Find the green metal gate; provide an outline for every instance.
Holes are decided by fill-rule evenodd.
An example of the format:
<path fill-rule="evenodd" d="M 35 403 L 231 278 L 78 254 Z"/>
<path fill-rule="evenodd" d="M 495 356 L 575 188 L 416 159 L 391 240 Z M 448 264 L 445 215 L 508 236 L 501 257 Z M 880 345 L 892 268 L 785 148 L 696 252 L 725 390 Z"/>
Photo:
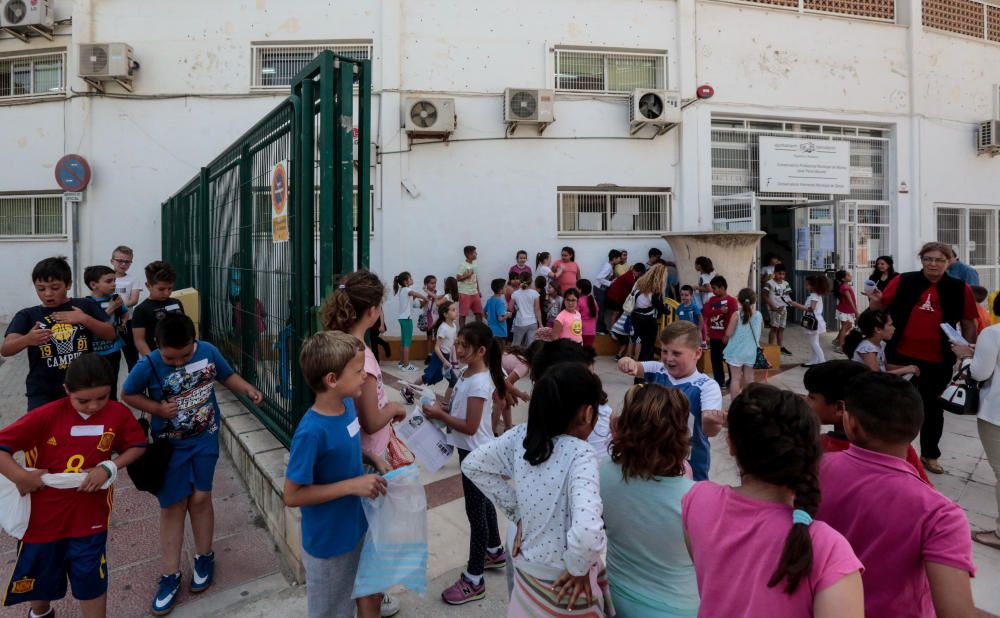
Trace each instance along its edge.
<path fill-rule="evenodd" d="M 371 65 L 369 60 L 354 60 L 324 50 L 294 78 L 291 95 L 206 166 L 196 176 L 162 205 L 163 256 L 178 272 L 177 288 L 196 287 L 200 296 L 201 338 L 218 346 L 240 374 L 265 394 L 260 407 L 240 399 L 287 446 L 299 420 L 312 401 L 311 393 L 301 377 L 298 360 L 302 341 L 316 329 L 316 308 L 341 274 L 369 266 L 370 186 Z M 271 169 L 280 161 L 288 161 L 288 242 L 273 242 L 271 215 Z"/>

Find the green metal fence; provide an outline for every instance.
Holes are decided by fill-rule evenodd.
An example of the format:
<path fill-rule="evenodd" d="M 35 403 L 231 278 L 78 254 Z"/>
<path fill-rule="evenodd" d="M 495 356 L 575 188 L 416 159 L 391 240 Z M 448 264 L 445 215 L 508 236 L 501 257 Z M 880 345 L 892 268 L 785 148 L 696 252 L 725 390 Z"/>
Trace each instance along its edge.
<path fill-rule="evenodd" d="M 265 401 L 258 407 L 243 398 L 243 403 L 287 446 L 299 420 L 313 399 L 299 372 L 298 356 L 302 341 L 316 329 L 316 308 L 342 273 L 368 266 L 370 217 L 370 122 L 371 62 L 342 57 L 327 51 L 318 55 L 293 81 L 291 95 L 206 166 L 196 176 L 162 205 L 163 256 L 178 272 L 177 288 L 196 287 L 200 296 L 201 338 L 217 345 L 241 375 L 263 392 Z M 273 242 L 271 217 L 272 169 L 281 161 L 288 161 L 288 242 Z M 359 145 L 354 157 L 354 139 Z"/>

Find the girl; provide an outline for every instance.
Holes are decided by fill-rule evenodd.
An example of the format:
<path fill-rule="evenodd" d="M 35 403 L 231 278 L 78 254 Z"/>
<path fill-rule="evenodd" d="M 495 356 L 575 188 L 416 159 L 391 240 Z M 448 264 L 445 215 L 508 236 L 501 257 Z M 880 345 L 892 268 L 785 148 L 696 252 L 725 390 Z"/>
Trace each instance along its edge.
<path fill-rule="evenodd" d="M 667 312 L 662 296 L 666 283 L 667 270 L 664 264 L 658 263 L 653 266 L 640 278 L 636 282 L 631 294 L 636 294 L 633 311 L 630 316 L 635 334 L 638 338 L 640 343 L 639 361 L 648 361 L 653 360 L 654 346 L 656 339 L 660 312 Z"/>
<path fill-rule="evenodd" d="M 547 370 L 535 384 L 529 407 L 528 421 L 475 451 L 463 463 L 463 479 L 466 475 L 518 526 L 513 552 L 516 580 L 508 609 L 508 617 L 545 615 L 550 617 L 573 616 L 599 617 L 612 610 L 603 592 L 600 556 L 606 546 L 596 458 L 585 440 L 593 428 L 602 391 L 600 379 L 581 363 L 562 363 Z"/>
<path fill-rule="evenodd" d="M 826 331 L 826 325 L 823 315 L 824 308 L 823 297 L 830 291 L 830 279 L 824 275 L 812 275 L 805 278 L 805 288 L 809 294 L 804 305 L 786 298 L 787 304 L 803 311 L 813 311 L 817 320 L 817 330 L 806 330 L 806 335 L 810 345 L 811 353 L 809 361 L 802 366 L 808 367 L 825 362 L 825 356 L 820 344 L 820 335 Z"/>
<path fill-rule="evenodd" d="M 632 267 L 628 260 L 628 251 L 624 249 L 621 249 L 621 262 L 614 266 L 614 272 L 616 278 L 621 276 L 628 272 Z"/>
<path fill-rule="evenodd" d="M 695 269 L 699 274 L 698 284 L 695 289 L 700 293 L 697 298 L 701 306 L 704 306 L 711 298 L 713 294 L 710 283 L 712 279 L 716 276 L 713 263 L 708 257 L 700 256 L 695 261 Z"/>
<path fill-rule="evenodd" d="M 566 290 L 570 288 L 575 288 L 581 276 L 580 268 L 575 261 L 575 250 L 571 247 L 567 246 L 562 248 L 560 261 L 553 266 L 552 278 L 558 283 L 560 290 Z"/>
<path fill-rule="evenodd" d="M 884 291 L 890 281 L 898 275 L 894 269 L 894 262 L 892 256 L 879 256 L 875 262 L 875 268 L 868 280 L 875 282 L 875 286 L 879 291 Z"/>
<path fill-rule="evenodd" d="M 737 296 L 740 308 L 738 318 L 730 320 L 725 337 L 728 342 L 724 350 L 723 356 L 730 368 L 730 393 L 732 397 L 737 397 L 743 388 L 754 381 L 754 366 L 757 356 L 763 320 L 756 306 L 757 295 L 749 288 L 743 288 Z"/>
<path fill-rule="evenodd" d="M 596 337 L 596 333 L 598 314 L 598 304 L 593 294 L 593 290 L 591 282 L 586 279 L 580 279 L 578 283 L 579 300 L 578 307 L 582 322 L 582 342 L 585 347 L 593 347 Z"/>
<path fill-rule="evenodd" d="M 437 303 L 440 304 L 446 302 L 458 302 L 459 298 L 458 285 L 458 280 L 454 277 L 446 277 L 444 284 L 444 294 L 437 299 Z"/>
<path fill-rule="evenodd" d="M 457 337 L 456 322 L 458 318 L 458 303 L 445 301 L 438 308 L 438 318 L 429 331 L 434 334 L 435 344 L 423 374 L 416 381 L 415 385 L 434 385 L 446 379 L 449 384 L 444 396 L 444 402 L 449 402 L 457 380 L 454 370 L 454 345 Z M 404 397 L 409 403 L 413 403 L 414 393 L 408 386 L 404 386 L 402 392 Z"/>
<path fill-rule="evenodd" d="M 503 354 L 501 363 L 505 376 L 505 382 L 507 386 L 507 396 L 501 399 L 494 392 L 493 411 L 493 429 L 496 436 L 502 435 L 513 426 L 511 409 L 517 405 L 518 400 L 526 402 L 530 399 L 529 395 L 515 386 L 520 379 L 530 375 L 531 367 L 530 358 L 531 354 L 529 350 L 524 348 L 508 345 Z"/>
<path fill-rule="evenodd" d="M 540 252 L 536 254 L 536 261 L 535 274 L 540 277 L 552 278 L 552 270 L 550 266 L 551 262 L 551 256 L 549 252 Z"/>
<path fill-rule="evenodd" d="M 694 568 L 684 544 L 681 517 L 681 499 L 694 484 L 685 474 L 685 462 L 690 444 L 688 425 L 689 411 L 688 400 L 681 390 L 651 384 L 634 386 L 626 394 L 621 413 L 615 417 L 610 459 L 600 465 L 600 484 L 608 539 L 607 572 L 618 618 L 667 618 L 696 616 L 699 600 Z"/>
<path fill-rule="evenodd" d="M 853 361 L 862 363 L 874 371 L 887 372 L 902 376 L 911 375 L 919 375 L 919 368 L 914 365 L 901 366 L 887 365 L 885 352 L 886 342 L 893 337 L 895 330 L 892 320 L 888 313 L 878 310 L 868 309 L 861 314 L 857 322 L 857 328 L 845 337 L 844 351 Z"/>
<path fill-rule="evenodd" d="M 530 279 L 532 272 L 531 267 L 527 265 L 528 253 L 524 250 L 519 250 L 516 254 L 516 264 L 511 267 L 508 272 L 508 279 L 519 279 L 522 273 L 526 273 Z"/>
<path fill-rule="evenodd" d="M 583 339 L 582 334 L 583 330 L 583 326 L 581 314 L 578 308 L 579 303 L 580 293 L 574 288 L 570 288 L 564 293 L 562 301 L 563 309 L 556 317 L 553 324 L 553 334 L 555 339 L 569 339 L 577 343 L 582 343 Z"/>
<path fill-rule="evenodd" d="M 835 350 L 843 350 L 844 339 L 853 329 L 858 312 L 856 298 L 851 284 L 853 275 L 844 270 L 838 270 L 835 274 L 835 279 L 833 289 L 834 298 L 837 303 L 836 308 L 836 318 L 839 323 L 839 331 L 835 343 Z"/>
<path fill-rule="evenodd" d="M 527 347 L 533 342 L 535 333 L 542 323 L 542 311 L 539 292 L 531 287 L 532 282 L 530 274 L 524 273 L 520 276 L 518 289 L 511 295 L 515 308 L 514 315 L 512 344 L 516 346 Z"/>
<path fill-rule="evenodd" d="M 436 318 L 436 310 L 438 299 L 436 284 L 437 278 L 433 275 L 426 275 L 423 281 L 423 294 L 427 302 L 425 303 L 421 312 L 422 317 L 418 322 L 418 329 L 421 321 L 425 323 L 426 327 L 422 329 L 426 334 L 427 338 L 426 350 L 432 350 L 434 345 L 434 335 L 432 326 Z"/>
<path fill-rule="evenodd" d="M 546 321 L 546 326 L 553 327 L 556 318 L 562 310 L 563 306 L 563 297 L 559 295 L 561 290 L 556 282 L 549 282 L 546 287 L 546 298 L 547 302 Z"/>
<path fill-rule="evenodd" d="M 751 384 L 733 401 L 728 414 L 728 441 L 739 470 L 741 485 L 732 487 L 709 482 L 696 483 L 682 499 L 682 525 L 694 565 L 701 599 L 699 616 L 724 616 L 731 618 L 766 616 L 833 618 L 862 618 L 864 610 L 860 570 L 862 566 L 845 538 L 823 522 L 811 520 L 819 505 L 818 467 L 821 454 L 818 419 L 800 396 L 765 384 Z"/>
<path fill-rule="evenodd" d="M 423 294 L 412 289 L 413 279 L 409 272 L 403 271 L 393 280 L 393 287 L 397 318 L 401 329 L 401 359 L 397 366 L 404 371 L 417 371 L 416 367 L 409 363 L 409 353 L 412 342 L 413 330 L 412 309 L 415 303 L 420 307 L 424 306 L 426 299 Z"/>
<path fill-rule="evenodd" d="M 488 326 L 482 322 L 470 322 L 460 330 L 456 343 L 457 360 L 469 366 L 456 387 L 450 413 L 443 410 L 439 402 L 423 407 L 428 419 L 443 421 L 452 431 L 448 435 L 448 442 L 457 448 L 461 463 L 475 450 L 491 443 L 494 439 L 492 428 L 492 396 L 495 390 L 502 399 L 507 393 L 502 368 L 501 348 Z M 504 568 L 507 560 L 500 538 L 496 513 L 491 503 L 463 472 L 462 479 L 466 512 L 470 526 L 469 556 L 467 569 L 454 584 L 442 592 L 442 599 L 448 604 L 459 605 L 485 598 L 485 583 L 483 576 L 484 568 Z"/>

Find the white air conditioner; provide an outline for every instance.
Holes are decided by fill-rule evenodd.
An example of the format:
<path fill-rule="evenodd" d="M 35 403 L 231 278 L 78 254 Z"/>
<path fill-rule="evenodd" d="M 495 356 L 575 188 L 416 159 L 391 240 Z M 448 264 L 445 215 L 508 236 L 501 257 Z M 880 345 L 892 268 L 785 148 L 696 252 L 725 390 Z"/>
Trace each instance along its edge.
<path fill-rule="evenodd" d="M 457 119 L 455 109 L 455 100 L 451 98 L 406 97 L 402 106 L 404 130 L 411 136 L 430 135 L 446 135 L 455 131 Z"/>
<path fill-rule="evenodd" d="M 504 102 L 504 122 L 509 123 L 525 123 L 546 124 L 554 122 L 554 90 L 548 89 L 538 89 L 506 88 Z"/>
<path fill-rule="evenodd" d="M 54 27 L 54 15 L 49 0 L 0 0 L 0 27 L 15 29 L 25 29 L 32 27 L 50 30 Z"/>
<path fill-rule="evenodd" d="M 129 80 L 139 65 L 135 61 L 132 47 L 123 43 L 105 43 L 101 44 L 79 44 L 79 77 L 94 81 L 111 80 Z"/>
<path fill-rule="evenodd" d="M 993 156 L 1000 154 L 1000 120 L 989 120 L 981 123 L 977 131 L 977 154 L 989 154 Z"/>
<path fill-rule="evenodd" d="M 629 118 L 631 131 L 633 134 L 644 126 L 657 126 L 661 134 L 670 128 L 680 123 L 682 119 L 680 94 L 676 92 L 647 89 L 637 89 L 632 92 Z"/>

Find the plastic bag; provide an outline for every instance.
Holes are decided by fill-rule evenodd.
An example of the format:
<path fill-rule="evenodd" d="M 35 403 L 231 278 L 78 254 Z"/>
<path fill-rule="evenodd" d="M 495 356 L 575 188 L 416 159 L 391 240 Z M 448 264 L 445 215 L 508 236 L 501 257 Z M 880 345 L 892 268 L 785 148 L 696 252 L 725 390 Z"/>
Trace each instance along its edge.
<path fill-rule="evenodd" d="M 401 585 L 423 596 L 426 594 L 428 549 L 427 536 L 427 509 L 426 496 L 416 465 L 410 465 L 384 474 L 388 485 L 386 495 L 373 499 L 363 499 L 362 503 L 369 527 L 362 550 L 352 597 L 356 598 L 384 591 L 395 585 Z"/>
<path fill-rule="evenodd" d="M 24 535 L 29 525 L 31 506 L 31 499 L 30 495 L 21 496 L 15 484 L 0 474 L 0 528 L 12 536 L 20 540 Z"/>

